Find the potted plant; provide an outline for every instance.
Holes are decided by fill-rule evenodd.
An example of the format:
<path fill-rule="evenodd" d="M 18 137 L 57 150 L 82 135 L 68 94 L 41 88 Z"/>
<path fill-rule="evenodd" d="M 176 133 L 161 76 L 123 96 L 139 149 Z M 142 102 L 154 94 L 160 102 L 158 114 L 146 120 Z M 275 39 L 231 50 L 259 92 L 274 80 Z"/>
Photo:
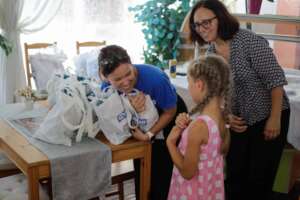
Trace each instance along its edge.
<path fill-rule="evenodd" d="M 0 34 L 0 46 L 4 51 L 7 57 L 11 52 L 12 50 L 12 46 L 11 44 L 4 36 Z"/>
<path fill-rule="evenodd" d="M 186 15 L 190 9 L 194 1 L 186 0 L 150 0 L 143 4 L 129 8 L 130 11 L 135 12 L 135 17 L 136 21 L 142 23 L 143 27 L 142 31 L 143 31 L 147 45 L 143 50 L 144 57 L 146 63 L 152 64 L 162 68 L 166 67 L 169 59 L 175 58 L 178 54 L 178 47 L 180 44 L 180 28 L 183 21 Z"/>
<path fill-rule="evenodd" d="M 37 96 L 36 95 L 36 91 L 32 90 L 31 88 L 27 86 L 27 87 L 16 90 L 15 94 L 18 96 L 23 97 L 24 99 L 25 107 L 28 111 L 29 110 L 33 109 L 34 101 L 38 100 Z"/>

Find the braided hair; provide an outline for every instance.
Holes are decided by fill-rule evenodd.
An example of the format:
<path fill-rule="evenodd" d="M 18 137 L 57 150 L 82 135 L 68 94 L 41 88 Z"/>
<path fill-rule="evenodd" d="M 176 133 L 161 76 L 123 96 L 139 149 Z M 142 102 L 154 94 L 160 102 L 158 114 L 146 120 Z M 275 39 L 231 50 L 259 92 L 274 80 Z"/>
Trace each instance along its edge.
<path fill-rule="evenodd" d="M 229 145 L 229 132 L 228 128 L 226 124 L 229 124 L 229 115 L 231 112 L 231 95 L 232 81 L 230 68 L 228 64 L 222 57 L 215 55 L 206 55 L 195 60 L 190 63 L 188 70 L 188 74 L 191 78 L 195 80 L 200 79 L 206 83 L 207 91 L 202 101 L 196 104 L 196 106 L 191 110 L 190 114 L 192 115 L 196 113 L 202 112 L 204 108 L 209 102 L 213 97 L 219 97 L 222 99 L 220 107 L 222 108 L 222 116 L 226 126 L 221 133 L 222 143 L 221 148 L 221 152 L 225 154 L 227 152 Z"/>

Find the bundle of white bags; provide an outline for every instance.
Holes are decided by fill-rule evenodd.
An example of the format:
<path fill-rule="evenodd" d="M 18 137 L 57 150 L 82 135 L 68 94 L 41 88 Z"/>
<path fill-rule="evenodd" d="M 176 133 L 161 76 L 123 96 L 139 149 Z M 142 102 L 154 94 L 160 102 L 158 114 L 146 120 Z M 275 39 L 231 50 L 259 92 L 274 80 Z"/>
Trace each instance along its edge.
<path fill-rule="evenodd" d="M 87 79 L 73 75 L 63 74 L 54 74 L 52 78 L 49 80 L 47 88 L 49 96 L 48 95 L 49 104 L 51 108 L 37 131 L 35 132 L 34 137 L 50 143 L 71 146 L 73 141 L 80 142 L 83 136 L 94 138 L 99 131 L 99 128 L 93 118 L 93 111 L 88 99 L 89 97 L 95 95 L 94 91 L 97 87 L 88 79 Z"/>
<path fill-rule="evenodd" d="M 112 144 L 121 144 L 131 136 L 131 129 L 138 127 L 145 132 L 149 130 L 159 118 L 158 113 L 149 95 L 146 96 L 146 110 L 141 113 L 137 113 L 131 105 L 127 95 L 121 94 L 111 86 L 102 91 L 97 83 L 83 77 L 67 74 L 54 74 L 48 83 L 47 89 L 48 91 L 48 101 L 51 108 L 37 131 L 35 132 L 34 137 L 49 143 L 71 146 L 75 142 L 80 142 L 84 136 L 94 138 L 101 129 L 105 136 Z M 135 93 L 140 92 L 136 90 Z"/>

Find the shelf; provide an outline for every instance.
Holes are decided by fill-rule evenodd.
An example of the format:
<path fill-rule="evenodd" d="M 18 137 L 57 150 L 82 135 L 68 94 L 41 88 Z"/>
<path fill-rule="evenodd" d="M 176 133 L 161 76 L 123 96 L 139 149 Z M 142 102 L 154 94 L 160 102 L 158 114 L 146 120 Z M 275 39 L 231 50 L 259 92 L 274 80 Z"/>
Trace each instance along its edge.
<path fill-rule="evenodd" d="M 300 17 L 292 16 L 274 15 L 262 15 L 244 14 L 234 14 L 240 22 L 245 22 L 258 23 L 277 24 L 282 23 L 287 24 L 291 24 L 300 26 Z"/>
<path fill-rule="evenodd" d="M 262 36 L 268 40 L 274 40 L 287 42 L 300 43 L 300 36 L 283 35 L 275 34 L 258 33 L 256 33 L 261 36 Z"/>

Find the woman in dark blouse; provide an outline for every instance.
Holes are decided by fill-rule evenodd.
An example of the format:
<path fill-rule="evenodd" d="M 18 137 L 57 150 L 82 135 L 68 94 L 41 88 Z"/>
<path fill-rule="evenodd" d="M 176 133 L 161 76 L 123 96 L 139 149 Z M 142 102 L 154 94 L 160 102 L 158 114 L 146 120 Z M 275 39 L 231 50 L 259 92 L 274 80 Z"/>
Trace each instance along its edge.
<path fill-rule="evenodd" d="M 231 142 L 230 149 L 226 158 L 226 200 L 265 199 L 263 200 L 272 199 L 272 190 L 273 184 L 286 139 L 289 121 L 289 102 L 282 85 L 287 84 L 282 68 L 279 65 L 267 41 L 254 33 L 247 30 L 240 29 L 238 20 L 227 11 L 226 7 L 218 0 L 200 0 L 193 8 L 189 20 L 189 26 L 191 30 L 190 38 L 196 43 L 196 46 L 209 45 L 207 53 L 214 53 L 222 56 L 227 60 L 231 67 L 234 86 L 232 104 L 232 114 L 229 121 L 231 129 Z"/>

